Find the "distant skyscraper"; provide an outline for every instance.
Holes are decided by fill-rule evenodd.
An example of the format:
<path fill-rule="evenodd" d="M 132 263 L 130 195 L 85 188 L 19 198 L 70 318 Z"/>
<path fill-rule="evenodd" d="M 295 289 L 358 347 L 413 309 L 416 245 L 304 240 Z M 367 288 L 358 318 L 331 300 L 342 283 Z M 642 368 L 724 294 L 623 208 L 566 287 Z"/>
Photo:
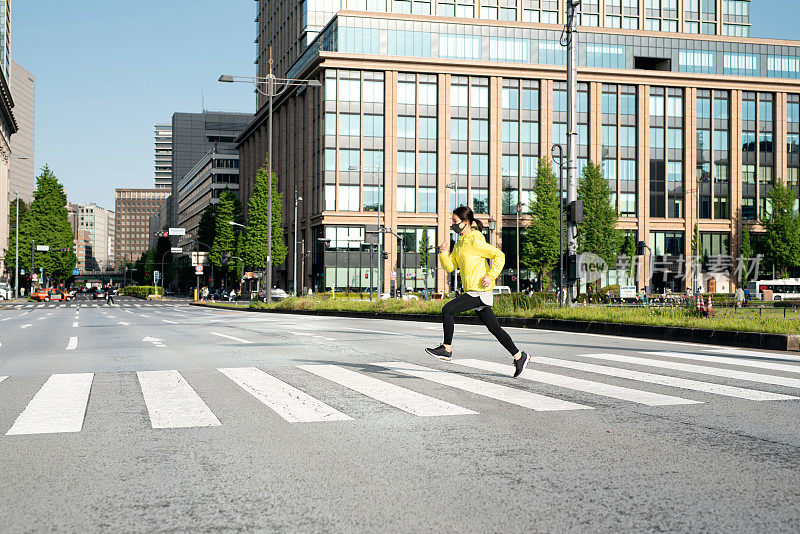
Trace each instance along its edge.
<path fill-rule="evenodd" d="M 253 114 L 243 113 L 205 112 L 201 113 L 174 113 L 172 119 L 172 196 L 170 210 L 170 226 L 176 226 L 178 218 L 179 184 L 186 175 L 211 149 L 230 150 L 236 150 L 235 139 L 245 128 L 253 118 Z"/>
<path fill-rule="evenodd" d="M 10 56 L 10 43 L 11 39 L 10 34 L 10 11 L 9 0 L 0 0 L 0 67 L 8 80 L 9 76 Z"/>
<path fill-rule="evenodd" d="M 138 259 L 149 247 L 149 221 L 151 216 L 158 213 L 161 206 L 169 197 L 170 191 L 165 188 L 159 189 L 116 189 L 116 200 L 115 204 L 116 220 L 115 230 L 116 234 L 115 246 L 115 258 L 117 262 L 124 260 L 130 261 Z"/>
<path fill-rule="evenodd" d="M 75 204 L 69 203 L 68 211 L 75 238 L 76 253 L 78 257 L 78 270 L 99 271 L 115 265 L 115 212 L 99 207 L 95 204 Z M 88 242 L 88 248 L 84 242 Z"/>
<path fill-rule="evenodd" d="M 154 166 L 155 188 L 171 188 L 172 178 L 172 124 L 156 124 L 154 127 L 154 140 L 155 149 Z"/>
<path fill-rule="evenodd" d="M 11 154 L 10 137 L 16 133 L 19 128 L 12 112 L 13 103 L 10 97 L 10 89 L 4 72 L 0 68 L 0 258 L 0 280 L 6 281 L 5 264 L 9 259 L 13 262 L 13 255 L 7 256 L 6 250 L 8 246 L 9 226 L 9 162 Z"/>
<path fill-rule="evenodd" d="M 14 105 L 13 112 L 20 129 L 11 138 L 11 152 L 16 156 L 24 157 L 26 159 L 12 158 L 9 163 L 10 170 L 9 183 L 9 189 L 12 193 L 17 190 L 21 199 L 28 203 L 32 200 L 35 183 L 34 156 L 34 126 L 35 104 L 35 77 L 12 59 L 10 67 L 10 75 L 9 84 Z"/>

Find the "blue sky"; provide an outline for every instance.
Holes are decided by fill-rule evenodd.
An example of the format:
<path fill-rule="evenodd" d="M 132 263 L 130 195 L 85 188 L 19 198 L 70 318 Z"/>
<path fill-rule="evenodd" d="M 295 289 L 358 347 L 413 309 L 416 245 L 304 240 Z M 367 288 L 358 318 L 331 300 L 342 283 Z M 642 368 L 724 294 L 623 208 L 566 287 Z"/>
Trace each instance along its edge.
<path fill-rule="evenodd" d="M 206 110 L 254 112 L 255 103 L 251 88 L 245 85 L 220 84 L 216 80 L 220 74 L 254 75 L 256 2 L 249 0 L 139 0 L 133 3 L 116 0 L 11 0 L 12 57 L 36 76 L 36 145 L 35 164 L 38 171 L 46 162 L 66 186 L 71 202 L 95 203 L 113 210 L 115 187 L 151 187 L 153 182 L 153 123 L 169 120 L 173 112 L 200 112 L 204 95 Z M 752 36 L 800 40 L 800 3 L 796 0 L 754 0 L 751 11 Z"/>

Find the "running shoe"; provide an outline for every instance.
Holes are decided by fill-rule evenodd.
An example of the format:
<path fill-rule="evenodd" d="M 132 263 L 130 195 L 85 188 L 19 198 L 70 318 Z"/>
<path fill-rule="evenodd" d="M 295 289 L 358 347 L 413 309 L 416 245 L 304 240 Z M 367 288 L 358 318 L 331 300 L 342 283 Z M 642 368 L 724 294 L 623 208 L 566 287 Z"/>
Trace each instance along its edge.
<path fill-rule="evenodd" d="M 515 370 L 513 377 L 516 378 L 520 375 L 525 368 L 530 358 L 529 354 L 523 351 L 521 357 L 518 359 L 514 360 Z"/>
<path fill-rule="evenodd" d="M 451 361 L 452 357 L 452 352 L 446 349 L 442 343 L 438 347 L 434 348 L 427 348 L 425 349 L 427 353 L 440 359 L 444 361 Z"/>

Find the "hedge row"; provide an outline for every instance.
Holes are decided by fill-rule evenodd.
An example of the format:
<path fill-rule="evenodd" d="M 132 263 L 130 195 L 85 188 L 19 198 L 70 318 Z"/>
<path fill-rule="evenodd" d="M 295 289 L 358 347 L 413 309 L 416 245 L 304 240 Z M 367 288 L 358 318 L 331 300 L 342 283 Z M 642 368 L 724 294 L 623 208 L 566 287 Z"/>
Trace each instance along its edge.
<path fill-rule="evenodd" d="M 140 298 L 145 298 L 149 295 L 160 294 L 158 295 L 163 295 L 163 288 L 154 286 L 128 286 L 123 289 L 123 293 L 127 296 L 130 296 Z"/>

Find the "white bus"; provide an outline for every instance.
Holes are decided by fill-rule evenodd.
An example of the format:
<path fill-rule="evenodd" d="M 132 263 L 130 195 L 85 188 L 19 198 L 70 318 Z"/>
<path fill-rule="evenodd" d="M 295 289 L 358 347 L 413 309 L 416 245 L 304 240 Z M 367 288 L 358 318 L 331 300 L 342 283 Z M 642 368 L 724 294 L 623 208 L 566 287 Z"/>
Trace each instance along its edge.
<path fill-rule="evenodd" d="M 787 278 L 787 279 L 751 281 L 748 285 L 748 289 L 750 293 L 751 299 L 758 300 L 763 300 L 765 290 L 771 290 L 773 293 L 773 300 L 777 301 L 789 299 L 800 299 L 800 278 Z"/>

